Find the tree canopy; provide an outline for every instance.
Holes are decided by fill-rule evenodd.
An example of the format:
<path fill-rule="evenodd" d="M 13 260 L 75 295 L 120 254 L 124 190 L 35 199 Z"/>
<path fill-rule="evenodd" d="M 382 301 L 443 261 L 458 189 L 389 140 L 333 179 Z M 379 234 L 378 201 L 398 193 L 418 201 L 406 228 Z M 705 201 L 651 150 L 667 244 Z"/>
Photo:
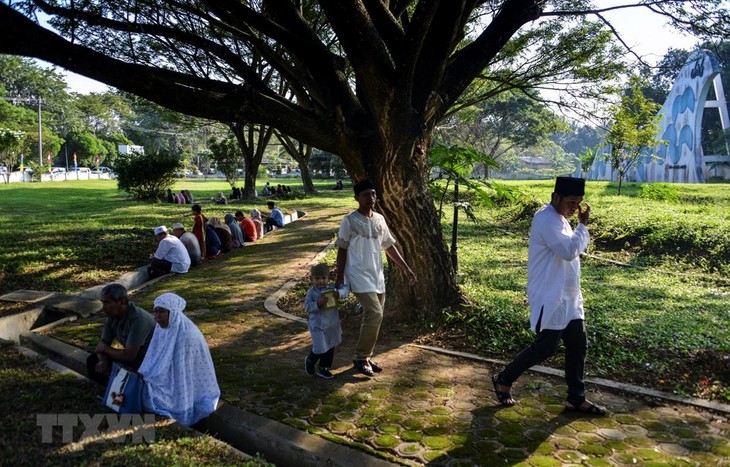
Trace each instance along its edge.
<path fill-rule="evenodd" d="M 515 87 L 527 92 L 549 83 L 571 89 L 610 79 L 620 69 L 616 48 L 611 45 L 611 29 L 601 15 L 603 11 L 582 0 L 435 1 L 431 0 L 209 0 L 172 2 L 109 0 L 29 0 L 0 5 L 0 52 L 37 57 L 150 100 L 176 111 L 239 126 L 253 122 L 272 127 L 300 142 L 339 155 L 353 179 L 372 178 L 380 189 L 379 208 L 393 225 L 405 257 L 420 278 L 414 294 L 399 274 L 393 274 L 390 283 L 395 299 L 388 302 L 408 314 L 422 310 L 433 311 L 459 302 L 460 296 L 427 183 L 428 149 L 436 123 L 455 109 Z M 676 26 L 701 34 L 720 34 L 730 25 L 727 5 L 719 0 L 642 0 L 641 5 L 671 18 Z M 60 35 L 33 21 L 39 10 L 50 16 L 49 22 Z M 475 89 L 469 86 L 480 75 L 489 85 Z"/>

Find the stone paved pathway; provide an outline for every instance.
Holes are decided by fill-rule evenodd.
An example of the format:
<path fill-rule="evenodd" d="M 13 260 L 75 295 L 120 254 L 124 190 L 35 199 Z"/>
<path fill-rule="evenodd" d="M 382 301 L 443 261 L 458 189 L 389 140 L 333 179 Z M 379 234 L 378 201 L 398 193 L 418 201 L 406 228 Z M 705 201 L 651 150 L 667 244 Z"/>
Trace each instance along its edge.
<path fill-rule="evenodd" d="M 290 278 L 304 277 L 308 264 L 331 239 L 343 212 L 318 211 L 214 266 L 209 266 L 188 275 L 154 285 L 154 290 L 145 290 L 134 300 L 147 306 L 157 294 L 170 289 L 190 297 L 188 310 L 209 341 L 225 402 L 330 439 L 359 448 L 403 465 L 730 465 L 730 421 L 727 416 L 681 404 L 664 404 L 628 393 L 615 393 L 592 387 L 588 398 L 608 407 L 612 414 L 598 419 L 563 412 L 564 383 L 556 377 L 528 374 L 514 387 L 521 404 L 510 408 L 500 407 L 494 398 L 490 376 L 495 369 L 482 362 L 427 351 L 401 341 L 387 329 L 387 316 L 376 359 L 386 370 L 372 379 L 354 373 L 350 362 L 355 327 L 346 326 L 343 345 L 336 352 L 334 372 L 337 376 L 330 381 L 304 375 L 303 360 L 309 349 L 309 336 L 305 324 L 272 315 L 264 309 L 263 300 Z M 100 317 L 72 324 L 53 333 L 63 340 L 88 348 L 99 332 Z M 228 275 L 217 277 L 215 288 L 221 296 L 214 300 L 206 294 L 206 268 L 221 267 Z"/>

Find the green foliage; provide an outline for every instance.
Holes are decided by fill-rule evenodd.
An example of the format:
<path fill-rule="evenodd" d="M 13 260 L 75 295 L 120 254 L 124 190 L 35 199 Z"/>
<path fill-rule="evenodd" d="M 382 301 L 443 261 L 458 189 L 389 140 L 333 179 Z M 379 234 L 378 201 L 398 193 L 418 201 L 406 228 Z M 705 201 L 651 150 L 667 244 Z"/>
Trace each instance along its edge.
<path fill-rule="evenodd" d="M 4 128 L 0 128 L 0 165 L 7 167 L 7 172 L 6 177 L 8 177 L 14 166 L 19 159 L 19 151 L 26 136 L 25 132 Z"/>
<path fill-rule="evenodd" d="M 679 190 L 673 185 L 666 183 L 649 183 L 641 185 L 640 197 L 660 201 L 666 201 L 672 203 L 676 203 L 680 201 L 680 197 Z"/>
<path fill-rule="evenodd" d="M 473 212 L 471 204 L 465 201 L 458 195 L 457 186 L 462 186 L 471 190 L 480 204 L 488 204 L 493 203 L 487 190 L 489 186 L 486 182 L 471 179 L 471 174 L 475 164 L 480 163 L 493 167 L 497 167 L 496 161 L 476 149 L 457 146 L 448 146 L 441 144 L 437 144 L 430 150 L 429 155 L 432 167 L 446 175 L 446 184 L 442 185 L 441 180 L 429 180 L 431 193 L 435 194 L 439 207 L 439 215 L 443 215 L 443 205 L 446 200 L 450 184 L 454 182 L 455 194 L 451 201 L 455 208 L 462 210 L 470 219 L 474 220 Z"/>
<path fill-rule="evenodd" d="M 24 165 L 31 170 L 31 181 L 41 181 L 41 176 L 43 172 L 48 170 L 46 165 L 41 165 L 34 160 L 27 160 Z"/>
<path fill-rule="evenodd" d="M 585 171 L 589 170 L 595 159 L 597 152 L 597 148 L 586 148 L 584 152 L 578 155 L 581 165 L 581 170 Z"/>
<path fill-rule="evenodd" d="M 76 153 L 77 157 L 78 165 L 89 167 L 96 166 L 96 158 L 99 157 L 101 162 L 108 156 L 108 148 L 104 145 L 102 140 L 89 131 L 82 131 L 78 132 L 74 131 L 68 134 L 66 144 L 69 155 Z"/>
<path fill-rule="evenodd" d="M 118 176 L 118 189 L 126 191 L 138 199 L 151 199 L 156 198 L 161 199 L 164 195 L 166 190 L 172 188 L 175 182 L 175 173 L 181 168 L 181 162 L 175 155 L 157 153 L 143 155 L 135 154 L 119 159 L 114 168 Z"/>
<path fill-rule="evenodd" d="M 209 142 L 210 156 L 211 160 L 215 161 L 217 165 L 217 169 L 224 174 L 228 183 L 234 187 L 239 178 L 239 174 L 238 170 L 243 166 L 243 154 L 237 140 L 233 135 L 230 135 L 219 141 L 213 139 Z"/>
<path fill-rule="evenodd" d="M 621 97 L 620 105 L 613 105 L 609 110 L 611 122 L 606 137 L 606 144 L 611 145 L 611 150 L 607 157 L 612 168 L 618 172 L 619 189 L 620 193 L 624 175 L 633 168 L 646 151 L 651 151 L 661 141 L 656 138 L 660 131 L 658 110 L 662 107 L 644 96 L 642 90 L 646 83 L 635 75 L 630 78 L 630 87 Z"/>

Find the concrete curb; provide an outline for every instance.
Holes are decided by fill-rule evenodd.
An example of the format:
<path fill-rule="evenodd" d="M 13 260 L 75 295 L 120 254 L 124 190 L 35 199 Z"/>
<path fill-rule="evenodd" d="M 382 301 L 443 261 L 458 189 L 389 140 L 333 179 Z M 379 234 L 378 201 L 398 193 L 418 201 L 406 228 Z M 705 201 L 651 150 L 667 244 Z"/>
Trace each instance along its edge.
<path fill-rule="evenodd" d="M 299 280 L 289 280 L 265 300 L 264 305 L 265 309 L 270 313 L 277 316 L 308 325 L 308 320 L 285 312 L 277 307 L 278 300 L 295 287 Z M 310 265 L 317 264 L 327 253 L 331 249 L 335 247 L 334 239 L 320 251 L 313 259 L 310 263 Z"/>
<path fill-rule="evenodd" d="M 317 466 L 388 466 L 397 465 L 347 446 L 338 444 L 270 419 L 247 412 L 227 404 L 221 404 L 215 413 L 197 425 L 223 441 L 241 448 L 255 446 L 256 451 L 261 452 L 267 460 L 277 465 Z"/>

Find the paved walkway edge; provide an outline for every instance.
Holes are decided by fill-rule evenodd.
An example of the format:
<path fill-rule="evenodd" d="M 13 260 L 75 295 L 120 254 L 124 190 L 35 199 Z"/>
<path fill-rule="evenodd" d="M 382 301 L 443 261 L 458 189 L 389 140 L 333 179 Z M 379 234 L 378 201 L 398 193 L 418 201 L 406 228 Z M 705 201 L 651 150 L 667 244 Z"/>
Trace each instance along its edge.
<path fill-rule="evenodd" d="M 228 404 L 221 404 L 213 415 L 202 421 L 196 426 L 204 429 L 217 438 L 249 452 L 253 450 L 245 447 L 253 447 L 264 456 L 266 460 L 277 465 L 318 466 L 362 466 L 373 467 L 398 465 L 347 446 L 338 444 L 270 419 L 247 412 Z"/>
<path fill-rule="evenodd" d="M 660 391 L 643 387 L 600 378 L 585 378 L 586 382 L 611 389 L 630 392 L 645 396 L 654 397 L 670 401 L 712 410 L 730 415 L 730 405 L 697 398 L 687 398 L 674 394 Z M 422 349 L 442 354 L 504 366 L 510 362 L 497 359 L 492 359 L 469 353 L 449 350 L 431 346 L 413 344 L 409 345 Z M 564 371 L 542 366 L 533 366 L 529 371 L 560 377 L 564 377 Z"/>

